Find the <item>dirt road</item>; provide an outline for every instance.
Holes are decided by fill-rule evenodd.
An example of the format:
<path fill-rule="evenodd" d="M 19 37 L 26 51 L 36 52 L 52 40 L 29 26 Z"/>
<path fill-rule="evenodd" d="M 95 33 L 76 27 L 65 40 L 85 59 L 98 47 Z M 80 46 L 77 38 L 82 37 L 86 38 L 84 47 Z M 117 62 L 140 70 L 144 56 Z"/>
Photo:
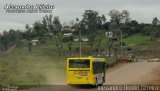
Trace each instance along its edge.
<path fill-rule="evenodd" d="M 114 69 L 111 71 L 107 71 L 106 76 L 106 81 L 105 85 L 109 84 L 111 85 L 116 84 L 114 85 L 129 84 L 134 84 L 132 85 L 139 84 L 153 84 L 151 85 L 155 84 L 159 84 L 160 86 L 160 77 L 159 79 L 160 73 L 160 62 L 147 62 L 143 61 L 145 62 L 140 62 L 130 63 L 124 64 L 124 65 L 119 67 L 119 68 Z M 97 91 L 97 89 L 95 88 L 75 88 L 68 86 L 62 85 L 64 86 L 60 85 L 62 86 L 58 85 L 60 86 L 50 86 L 34 88 L 25 90 L 19 90 L 22 91 L 72 91 L 70 90 L 75 91 Z"/>
<path fill-rule="evenodd" d="M 5 53 L 9 53 L 17 46 L 15 45 L 11 46 L 6 52 L 5 50 Z"/>
<path fill-rule="evenodd" d="M 160 68 L 160 64 L 160 62 L 147 62 L 143 61 L 145 62 L 140 62 L 125 64 L 124 66 L 117 69 L 113 71 L 107 73 L 109 74 L 106 74 L 106 83 L 104 84 L 120 84 L 118 85 L 123 84 L 149 84 L 158 77 L 157 71 L 158 73 L 159 72 L 160 73 L 160 69 L 159 70 L 158 72 L 158 69 L 159 67 Z M 154 84 L 159 84 L 160 82 L 159 83 L 157 82 Z"/>

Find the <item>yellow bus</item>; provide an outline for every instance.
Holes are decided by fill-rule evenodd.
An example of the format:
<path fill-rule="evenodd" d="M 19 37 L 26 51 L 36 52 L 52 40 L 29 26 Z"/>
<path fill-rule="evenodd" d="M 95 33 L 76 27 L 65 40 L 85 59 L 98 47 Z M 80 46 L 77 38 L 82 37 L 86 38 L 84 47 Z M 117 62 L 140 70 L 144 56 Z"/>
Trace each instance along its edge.
<path fill-rule="evenodd" d="M 97 85 L 95 86 L 103 84 L 105 81 L 105 73 L 106 75 L 105 67 L 105 63 L 106 63 L 104 58 L 96 58 L 89 56 L 91 57 L 79 57 L 67 58 L 67 84 L 70 85 L 86 85 L 84 84 Z"/>

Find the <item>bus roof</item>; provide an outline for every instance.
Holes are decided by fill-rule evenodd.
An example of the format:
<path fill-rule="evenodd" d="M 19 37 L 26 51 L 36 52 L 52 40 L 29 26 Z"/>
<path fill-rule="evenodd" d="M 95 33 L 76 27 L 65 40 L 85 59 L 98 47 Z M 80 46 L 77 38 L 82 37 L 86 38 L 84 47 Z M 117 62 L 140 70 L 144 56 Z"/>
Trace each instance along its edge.
<path fill-rule="evenodd" d="M 94 60 L 92 61 L 99 62 L 105 62 L 105 58 L 93 58 Z"/>
<path fill-rule="evenodd" d="M 105 58 L 97 58 L 91 56 L 87 57 L 70 57 L 66 59 L 93 59 L 93 61 L 105 61 Z"/>

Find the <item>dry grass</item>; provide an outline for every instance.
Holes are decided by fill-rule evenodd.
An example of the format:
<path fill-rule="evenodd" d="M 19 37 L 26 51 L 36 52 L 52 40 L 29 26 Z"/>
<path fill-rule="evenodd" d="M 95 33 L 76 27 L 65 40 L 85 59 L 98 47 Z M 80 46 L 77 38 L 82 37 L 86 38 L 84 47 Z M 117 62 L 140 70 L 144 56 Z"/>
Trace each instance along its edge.
<path fill-rule="evenodd" d="M 57 83 L 54 79 L 62 79 L 58 81 L 64 81 L 65 75 L 65 58 L 57 56 L 55 56 L 51 51 L 53 50 L 48 51 L 48 53 L 47 53 L 41 48 L 36 48 L 32 49 L 35 51 L 33 53 L 29 53 L 26 47 L 21 47 L 23 48 L 14 49 L 11 53 L 5 54 L 0 54 L 0 80 L 1 84 L 8 84 L 27 85 L 44 85 L 53 84 Z"/>

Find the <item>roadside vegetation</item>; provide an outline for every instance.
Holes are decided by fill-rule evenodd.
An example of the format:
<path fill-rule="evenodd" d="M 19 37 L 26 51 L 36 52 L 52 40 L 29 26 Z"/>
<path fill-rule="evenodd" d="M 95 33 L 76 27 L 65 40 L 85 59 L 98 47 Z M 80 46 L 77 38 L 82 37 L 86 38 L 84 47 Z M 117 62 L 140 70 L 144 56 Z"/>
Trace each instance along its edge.
<path fill-rule="evenodd" d="M 57 76 L 61 79 L 58 81 L 64 81 L 65 71 L 65 58 L 56 56 L 52 54 L 51 50 L 48 44 L 48 49 L 50 49 L 50 51 L 45 52 L 43 48 L 46 48 L 46 45 L 42 45 L 37 48 L 33 48 L 33 53 L 29 53 L 26 47 L 16 48 L 10 53 L 6 54 L 1 54 L 0 57 L 0 80 L 1 84 L 10 84 L 26 86 L 29 85 L 41 85 L 54 84 L 54 81 L 57 81 Z M 52 76 L 52 79 L 53 83 L 50 83 L 49 80 Z"/>

